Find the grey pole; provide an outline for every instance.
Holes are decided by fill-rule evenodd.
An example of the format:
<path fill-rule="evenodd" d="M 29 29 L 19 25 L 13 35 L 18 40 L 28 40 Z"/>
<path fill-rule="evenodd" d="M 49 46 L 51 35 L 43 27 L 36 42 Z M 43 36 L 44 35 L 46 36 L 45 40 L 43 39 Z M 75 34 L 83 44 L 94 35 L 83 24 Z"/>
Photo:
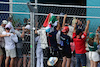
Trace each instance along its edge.
<path fill-rule="evenodd" d="M 30 48 L 31 46 L 31 67 L 35 67 L 35 49 L 34 44 L 35 46 L 34 41 L 34 30 L 32 29 L 34 26 L 34 12 L 31 12 L 30 16 L 31 22 L 31 43 Z"/>
<path fill-rule="evenodd" d="M 35 13 L 38 13 L 38 8 L 37 4 L 38 0 L 35 0 L 35 5 L 34 10 L 35 8 Z M 38 21 L 38 16 L 35 16 L 35 23 L 39 22 Z"/>
<path fill-rule="evenodd" d="M 31 45 L 30 43 L 31 51 L 31 65 L 29 66 L 33 67 L 33 63 L 32 65 L 33 59 L 32 61 L 33 57 L 33 53 L 32 55 L 33 51 L 33 50 L 31 46 L 33 45 L 32 39 L 33 37 L 32 38 L 33 33 L 32 29 L 33 25 L 32 27 L 33 23 L 33 19 L 32 21 L 33 15 L 32 17 L 32 12 L 31 12 L 30 16 L 30 20 L 31 24 L 30 22 L 31 28 L 31 36 L 30 34 L 31 40 Z"/>
<path fill-rule="evenodd" d="M 36 23 L 38 19 L 35 15 L 35 12 L 39 12 L 37 10 L 37 0 L 35 0 L 35 7 L 34 7 L 28 4 L 30 3 L 27 3 L 27 4 L 30 10 L 31 14 L 30 13 L 31 25 L 31 47 L 30 45 L 31 49 L 31 67 L 35 67 L 35 41 L 34 43 L 35 39 L 34 41 L 35 36 L 34 38 L 35 33 L 34 35 L 34 30 L 32 28 L 34 27 L 35 21 Z"/>
<path fill-rule="evenodd" d="M 31 67 L 35 67 L 35 43 L 34 40 L 35 42 L 34 38 L 34 34 L 35 36 L 33 28 L 34 27 L 35 19 L 35 14 L 36 10 L 35 7 L 34 7 L 30 5 L 29 4 L 28 2 L 27 5 L 30 11 L 30 15 L 31 23 L 31 46 L 30 44 L 31 50 Z"/>
<path fill-rule="evenodd" d="M 33 52 L 33 63 L 32 61 L 33 67 L 35 67 L 35 44 L 34 40 L 35 42 L 34 37 L 35 39 L 34 34 L 35 36 L 34 31 L 33 29 L 33 36 L 32 34 L 33 38 L 32 37 L 33 41 L 32 40 L 33 44 L 33 47 L 32 45 L 33 50 L 32 54 Z M 33 18 L 32 17 L 33 22 L 33 26 L 34 28 L 34 24 L 35 20 L 34 22 L 35 17 L 34 12 L 32 12 Z"/>
<path fill-rule="evenodd" d="M 10 6 L 9 7 L 9 11 L 12 12 L 13 12 L 13 4 L 9 4 Z M 10 17 L 12 17 L 12 14 L 10 12 Z M 8 0 L 11 2 L 12 2 L 12 0 Z"/>
<path fill-rule="evenodd" d="M 32 40 L 33 44 L 33 60 L 32 64 L 33 62 L 33 67 L 35 67 L 35 41 L 34 43 L 35 39 L 34 41 L 35 36 L 34 38 L 35 33 L 34 35 L 34 29 L 33 31 L 33 42 Z M 34 18 L 35 18 L 34 11 L 32 15 L 33 15 L 33 28 L 34 26 L 34 21 L 35 23 Z"/>

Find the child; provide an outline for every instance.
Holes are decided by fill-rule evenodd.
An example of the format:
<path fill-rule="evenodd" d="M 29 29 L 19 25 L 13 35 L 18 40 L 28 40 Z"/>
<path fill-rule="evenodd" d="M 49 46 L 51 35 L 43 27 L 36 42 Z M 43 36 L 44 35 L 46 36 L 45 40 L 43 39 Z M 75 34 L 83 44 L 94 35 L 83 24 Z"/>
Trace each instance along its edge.
<path fill-rule="evenodd" d="M 87 39 L 89 50 L 89 58 L 91 67 L 97 67 L 98 62 L 100 59 L 99 58 L 99 54 L 96 52 L 98 43 L 94 42 L 95 35 L 96 34 L 92 33 L 89 35 L 89 39 Z M 96 35 L 97 37 L 98 39 L 98 34 Z"/>
<path fill-rule="evenodd" d="M 69 28 L 68 26 L 65 26 L 65 20 L 66 20 L 67 14 L 64 15 L 63 24 L 62 24 L 62 28 L 63 30 L 57 33 L 57 39 L 58 39 L 57 42 L 58 44 L 61 44 L 61 48 L 60 49 L 62 51 L 62 56 L 63 56 L 63 63 L 62 63 L 62 67 L 65 67 L 66 64 L 66 61 L 67 61 L 67 67 L 70 67 L 70 64 L 71 64 L 71 56 L 73 55 L 71 54 L 70 41 L 71 41 L 71 38 L 68 36 Z M 61 42 L 59 43 L 58 40 Z M 60 40 L 59 39 L 60 39 Z M 62 48 L 62 49 L 61 49 Z"/>
<path fill-rule="evenodd" d="M 7 37 L 4 37 L 5 41 L 5 46 L 6 54 L 5 67 L 8 67 L 9 60 L 11 57 L 10 66 L 10 67 L 14 67 L 14 59 L 16 56 L 15 43 L 16 42 L 18 42 L 18 38 L 17 38 L 16 34 L 10 33 L 10 31 L 11 27 L 8 23 L 5 28 L 5 31 L 2 32 L 3 35 L 7 35 L 5 34 L 11 35 Z"/>
<path fill-rule="evenodd" d="M 62 28 L 64 29 L 61 31 L 61 37 L 60 35 L 62 49 L 63 59 L 62 67 L 65 67 L 66 63 L 67 60 L 67 67 L 70 67 L 71 61 L 71 55 L 72 57 L 70 45 L 71 39 L 67 34 L 69 30 L 69 28 L 70 27 L 66 26 Z"/>
<path fill-rule="evenodd" d="M 76 29 L 78 30 L 75 29 L 77 24 L 78 23 L 75 24 L 73 33 L 73 37 L 72 37 L 75 44 L 75 48 L 76 58 L 76 67 L 80 67 L 81 65 L 85 67 L 86 67 L 86 56 L 85 52 L 86 54 L 85 46 L 85 42 L 87 34 L 89 27 L 89 25 L 90 21 L 88 19 L 86 27 L 84 32 L 82 32 L 82 29 Z"/>

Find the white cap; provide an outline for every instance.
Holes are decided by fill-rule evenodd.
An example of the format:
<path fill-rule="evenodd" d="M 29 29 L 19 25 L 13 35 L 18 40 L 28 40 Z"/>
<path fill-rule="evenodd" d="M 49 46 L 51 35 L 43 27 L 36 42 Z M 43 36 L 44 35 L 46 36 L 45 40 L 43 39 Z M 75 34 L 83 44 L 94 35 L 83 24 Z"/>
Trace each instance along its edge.
<path fill-rule="evenodd" d="M 3 19 L 2 24 L 7 24 L 7 22 L 8 21 L 4 20 Z"/>
<path fill-rule="evenodd" d="M 35 27 L 33 27 L 33 30 L 35 30 Z"/>
<path fill-rule="evenodd" d="M 8 24 L 4 27 L 7 28 L 11 29 L 11 25 L 9 24 Z"/>
<path fill-rule="evenodd" d="M 53 66 L 57 63 L 58 59 L 57 57 L 50 57 L 48 61 L 47 62 L 48 66 Z"/>
<path fill-rule="evenodd" d="M 31 26 L 30 25 L 26 25 L 25 28 L 26 29 L 30 30 Z"/>

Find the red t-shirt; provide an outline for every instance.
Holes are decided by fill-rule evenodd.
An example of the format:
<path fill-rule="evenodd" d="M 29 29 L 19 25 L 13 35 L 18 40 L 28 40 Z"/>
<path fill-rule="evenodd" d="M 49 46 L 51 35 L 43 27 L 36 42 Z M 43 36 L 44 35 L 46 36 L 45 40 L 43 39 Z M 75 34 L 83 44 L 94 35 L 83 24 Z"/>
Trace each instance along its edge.
<path fill-rule="evenodd" d="M 85 41 L 87 34 L 84 32 L 81 37 L 82 38 L 76 38 L 76 33 L 73 33 L 73 37 L 72 35 L 73 39 L 73 40 L 75 44 L 75 50 L 76 54 L 82 54 L 86 53 L 85 47 L 86 49 L 85 45 Z"/>

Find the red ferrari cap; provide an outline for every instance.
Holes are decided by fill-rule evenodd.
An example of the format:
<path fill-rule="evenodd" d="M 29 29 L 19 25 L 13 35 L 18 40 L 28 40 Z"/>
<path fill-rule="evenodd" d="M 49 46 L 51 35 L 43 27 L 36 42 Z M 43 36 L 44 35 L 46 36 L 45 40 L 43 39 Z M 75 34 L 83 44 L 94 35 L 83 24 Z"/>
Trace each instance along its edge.
<path fill-rule="evenodd" d="M 68 32 L 69 31 L 69 27 L 67 26 L 65 26 L 62 30 L 62 32 Z"/>

